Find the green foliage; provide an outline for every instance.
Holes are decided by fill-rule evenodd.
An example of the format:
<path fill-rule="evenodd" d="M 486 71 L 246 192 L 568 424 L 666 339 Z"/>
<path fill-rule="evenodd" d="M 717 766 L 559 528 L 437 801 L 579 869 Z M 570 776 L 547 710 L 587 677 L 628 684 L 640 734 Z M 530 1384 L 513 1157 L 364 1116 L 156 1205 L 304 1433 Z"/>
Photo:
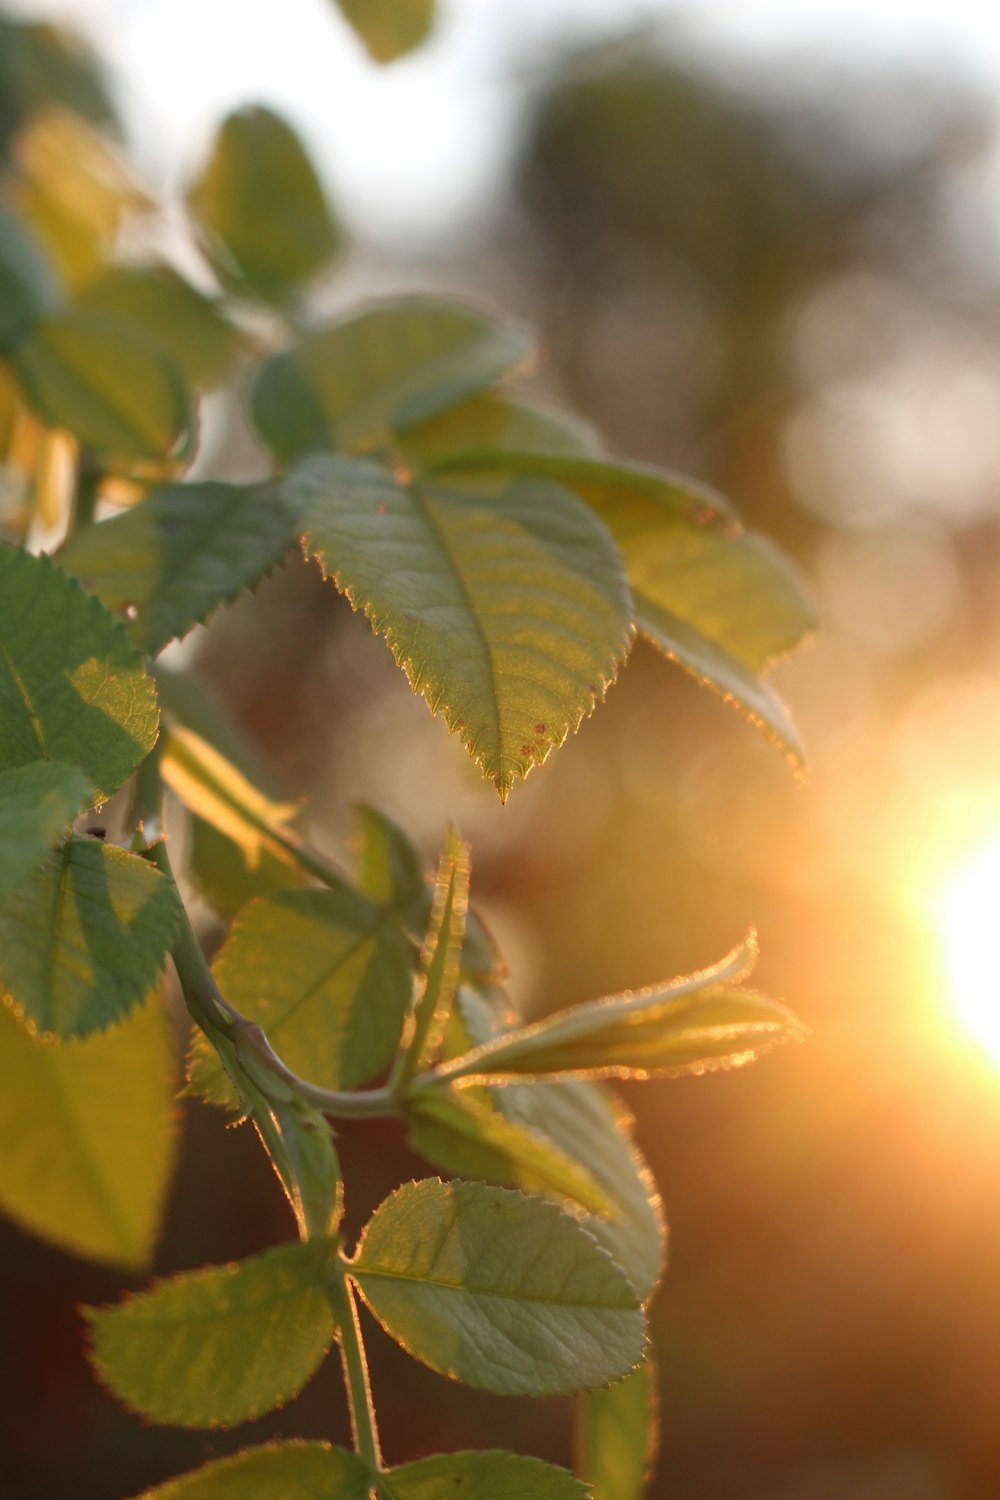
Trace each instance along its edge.
<path fill-rule="evenodd" d="M 178 915 L 176 893 L 170 882 L 143 860 L 93 838 L 71 838 L 42 859 L 28 878 L 7 896 L 0 918 L 0 984 L 16 1007 L 40 1030 L 64 1036 L 85 1035 L 123 1019 L 156 980 L 170 946 Z"/>
<path fill-rule="evenodd" d="M 174 1057 L 167 1019 L 155 995 L 119 1026 L 85 1040 L 56 1045 L 32 1037 L 7 1007 L 0 1007 L 0 1069 L 5 1083 L 0 1095 L 0 1123 L 6 1148 L 0 1157 L 0 1205 L 26 1228 L 70 1252 L 129 1270 L 143 1269 L 153 1251 L 174 1158 L 175 1132 L 173 1117 Z"/>
<path fill-rule="evenodd" d="M 654 1364 L 648 1355 L 646 1360 L 624 1380 L 610 1387 L 590 1393 L 582 1398 L 578 1434 L 578 1468 L 590 1486 L 594 1500 L 635 1500 L 641 1495 L 655 1459 L 658 1434 L 658 1416 Z"/>
<path fill-rule="evenodd" d="M 170 640 L 181 637 L 215 610 L 255 584 L 294 546 L 296 527 L 290 503 L 275 485 L 238 486 L 214 483 L 162 487 L 99 528 L 81 529 L 60 552 L 59 564 L 77 577 L 113 611 L 128 619 L 131 638 L 144 653 L 155 656 Z"/>
<path fill-rule="evenodd" d="M 189 206 L 205 251 L 224 285 L 239 295 L 282 305 L 325 266 L 337 249 L 339 236 L 312 164 L 294 132 L 280 117 L 263 107 L 253 107 L 231 114 L 222 126 L 209 161 L 189 194 Z M 266 216 L 259 213 L 261 201 L 269 204 Z"/>
<path fill-rule="evenodd" d="M 9 769 L 48 760 L 77 765 L 89 776 L 96 800 L 108 797 L 127 779 L 155 744 L 158 719 L 155 690 L 140 657 L 128 641 L 124 630 L 101 605 L 46 559 L 0 547 L 0 768 Z"/>
<path fill-rule="evenodd" d="M 412 684 L 446 720 L 505 800 L 513 784 L 556 748 L 603 696 L 629 646 L 629 597 L 619 558 L 608 535 L 572 494 L 553 484 L 517 480 L 495 499 L 447 482 L 402 483 L 374 465 L 327 458 L 302 464 L 290 481 L 307 529 L 306 549 L 385 637 Z"/>
<path fill-rule="evenodd" d="M 573 1217 L 541 1199 L 480 1183 L 427 1180 L 404 1185 L 376 1211 L 363 1236 L 350 1270 L 370 1308 L 386 1330 L 414 1356 L 441 1373 L 502 1395 L 566 1394 L 619 1379 L 637 1364 L 644 1348 L 645 1324 L 638 1299 L 626 1276 Z"/>
<path fill-rule="evenodd" d="M 249 1419 L 286 1402 L 311 1377 L 330 1347 L 335 1323 L 324 1290 L 324 1272 L 332 1248 L 328 1241 L 284 1244 L 237 1264 L 189 1273 L 154 1283 L 150 1290 L 108 1309 L 88 1309 L 94 1363 L 103 1380 L 133 1409 L 156 1421 L 207 1429 Z"/>
<path fill-rule="evenodd" d="M 67 430 L 104 463 L 111 464 L 126 460 L 166 457 L 192 436 L 193 417 L 189 395 L 179 369 L 168 356 L 127 323 L 98 309 L 67 307 L 39 321 L 13 349 L 12 362 L 26 400 L 47 424 Z"/>
<path fill-rule="evenodd" d="M 0 1056 L 5 1066 L 0 1204 L 23 1225 L 67 1250 L 129 1270 L 149 1261 L 172 1161 L 170 1032 L 154 989 L 168 953 L 193 1027 L 188 1093 L 251 1121 L 288 1200 L 298 1237 L 239 1263 L 182 1274 L 89 1316 L 96 1370 L 121 1401 L 151 1420 L 204 1429 L 241 1422 L 288 1401 L 338 1343 L 357 1453 L 294 1440 L 256 1448 L 148 1490 L 151 1500 L 335 1499 L 636 1500 L 652 1450 L 655 1378 L 646 1354 L 646 1308 L 664 1267 L 664 1210 L 620 1100 L 596 1079 L 682 1075 L 742 1064 L 804 1030 L 787 1008 L 743 986 L 752 946 L 691 977 L 579 1005 L 524 1025 L 503 996 L 501 957 L 470 903 L 470 851 L 449 827 L 434 878 L 406 833 L 377 808 L 359 808 L 355 872 L 348 876 L 308 841 L 305 809 L 275 791 L 256 752 L 187 674 L 151 660 L 261 580 L 299 546 L 383 635 L 411 684 L 444 719 L 503 798 L 579 726 L 615 679 L 640 631 L 801 759 L 796 730 L 765 672 L 811 628 L 811 611 L 794 569 L 718 496 L 686 478 L 608 458 L 595 431 L 513 380 L 534 350 L 530 339 L 480 309 L 435 296 L 401 296 L 314 327 L 307 292 L 338 252 L 341 236 L 307 153 L 286 121 L 259 107 L 229 117 L 188 197 L 189 227 L 219 285 L 207 293 L 168 264 L 117 265 L 112 248 L 124 217 L 153 211 L 104 132 L 111 115 L 90 63 L 49 30 L 0 21 L 0 143 L 18 131 L 17 181 L 0 181 L 0 456 L 60 450 L 73 473 L 63 494 L 41 459 L 22 468 L 29 495 L 0 553 Z M 408 1352 L 438 1372 L 497 1393 L 591 1393 L 581 1405 L 580 1479 L 533 1459 L 500 1452 L 454 1453 L 389 1468 L 382 1459 L 355 1296 Z M 345 1194 L 332 1120 L 393 1117 L 413 1149 L 456 1179 L 405 1182 L 376 1208 L 352 1254 L 343 1243 Z M 257 483 L 185 478 L 202 392 L 240 361 L 251 424 L 276 467 Z M 431 0 L 340 5 L 373 57 L 406 53 L 432 26 Z M 206 895 L 229 931 L 210 967 L 187 912 L 190 885 Z M 167 790 L 188 821 L 187 867 L 174 872 L 163 823 Z M 131 781 L 130 801 L 108 810 L 108 829 L 73 832 L 75 817 Z M 66 532 L 54 559 L 37 553 Z"/>
<path fill-rule="evenodd" d="M 363 42 L 372 58 L 381 63 L 392 62 L 415 48 L 426 38 L 434 22 L 435 0 L 335 0 L 341 12 Z"/>
<path fill-rule="evenodd" d="M 306 454 L 331 450 L 346 454 L 364 454 L 387 446 L 395 436 L 485 390 L 531 355 L 534 344 L 518 330 L 499 324 L 474 308 L 427 297 L 408 297 L 373 306 L 305 338 L 260 366 L 250 392 L 251 414 L 258 434 L 282 463 Z"/>

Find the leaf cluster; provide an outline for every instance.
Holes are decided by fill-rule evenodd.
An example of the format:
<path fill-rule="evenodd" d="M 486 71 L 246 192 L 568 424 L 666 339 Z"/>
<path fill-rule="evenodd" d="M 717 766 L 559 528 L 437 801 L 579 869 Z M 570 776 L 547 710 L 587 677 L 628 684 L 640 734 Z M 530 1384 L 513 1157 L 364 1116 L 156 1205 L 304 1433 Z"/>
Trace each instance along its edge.
<path fill-rule="evenodd" d="M 161 1500 L 290 1495 L 435 1500 L 460 1486 L 475 1500 L 585 1496 L 585 1483 L 540 1461 L 498 1452 L 446 1454 L 393 1468 L 383 1464 L 357 1311 L 358 1299 L 411 1356 L 445 1375 L 499 1394 L 582 1393 L 582 1471 L 598 1500 L 631 1500 L 643 1482 L 654 1412 L 645 1312 L 664 1265 L 662 1205 L 609 1079 L 674 1076 L 743 1064 L 803 1031 L 788 1009 L 746 987 L 753 939 L 707 971 L 522 1023 L 502 993 L 503 963 L 470 903 L 470 851 L 449 827 L 433 875 L 405 833 L 375 808 L 360 808 L 356 867 L 346 873 L 309 844 L 300 806 L 273 793 L 252 752 L 188 678 L 154 659 L 301 549 L 372 623 L 413 687 L 447 723 L 502 799 L 578 727 L 612 685 L 638 633 L 739 708 L 798 762 L 800 742 L 765 670 L 811 628 L 810 608 L 791 564 L 741 524 L 730 503 L 690 480 L 612 457 L 583 422 L 539 398 L 525 376 L 537 354 L 530 337 L 474 305 L 431 296 L 394 297 L 317 324 L 309 299 L 344 241 L 307 152 L 287 122 L 262 107 L 231 114 L 186 194 L 187 225 L 204 261 L 200 286 L 163 261 L 121 264 L 113 249 L 124 218 L 157 214 L 117 148 L 111 109 L 88 62 L 55 32 L 2 21 L 0 55 L 34 59 L 1 120 L 14 146 L 0 182 L 0 451 L 7 476 L 0 548 L 0 1043 L 7 1056 L 0 1204 L 28 1228 L 74 1252 L 132 1270 L 153 1250 L 172 1154 L 170 1037 L 157 992 L 168 955 L 192 1023 L 187 1091 L 253 1125 L 289 1202 L 298 1237 L 236 1264 L 188 1272 L 88 1316 L 95 1369 L 120 1399 L 149 1420 L 199 1428 L 238 1424 L 290 1400 L 337 1345 L 355 1434 L 355 1452 L 295 1441 L 259 1447 L 149 1491 Z M 342 1239 L 344 1192 L 333 1120 L 388 1115 L 440 1176 L 404 1183 L 376 1209 L 354 1246 Z M 266 471 L 252 483 L 184 478 L 197 446 L 200 397 L 238 368 L 244 415 Z M 430 30 L 431 0 L 341 1 L 343 14 L 378 60 L 401 56 Z M 189 916 L 194 888 L 232 925 L 210 967 Z M 164 799 L 190 829 L 188 869 L 172 869 Z M 95 821 L 104 802 L 128 787 L 119 839 Z"/>

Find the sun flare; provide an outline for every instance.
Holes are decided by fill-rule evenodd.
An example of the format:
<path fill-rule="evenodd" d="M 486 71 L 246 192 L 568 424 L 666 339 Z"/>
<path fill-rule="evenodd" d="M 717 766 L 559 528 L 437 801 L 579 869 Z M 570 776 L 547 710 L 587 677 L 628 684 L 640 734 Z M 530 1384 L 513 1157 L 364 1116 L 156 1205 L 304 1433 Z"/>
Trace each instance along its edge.
<path fill-rule="evenodd" d="M 966 1027 L 1000 1064 L 1000 890 L 1000 835 L 978 849 L 951 879 L 941 894 L 940 917 L 945 962 L 954 1006 Z"/>

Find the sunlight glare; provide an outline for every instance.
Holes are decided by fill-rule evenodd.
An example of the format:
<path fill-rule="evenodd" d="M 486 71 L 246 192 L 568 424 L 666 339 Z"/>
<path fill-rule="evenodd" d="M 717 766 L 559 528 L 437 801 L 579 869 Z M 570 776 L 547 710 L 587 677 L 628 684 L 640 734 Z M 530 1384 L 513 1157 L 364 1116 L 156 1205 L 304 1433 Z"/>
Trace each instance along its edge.
<path fill-rule="evenodd" d="M 1000 913 L 1000 836 L 979 849 L 948 883 L 941 896 L 940 918 L 945 960 L 954 1006 L 966 1027 L 1000 1065 L 1000 953 L 998 949 L 997 924 Z"/>

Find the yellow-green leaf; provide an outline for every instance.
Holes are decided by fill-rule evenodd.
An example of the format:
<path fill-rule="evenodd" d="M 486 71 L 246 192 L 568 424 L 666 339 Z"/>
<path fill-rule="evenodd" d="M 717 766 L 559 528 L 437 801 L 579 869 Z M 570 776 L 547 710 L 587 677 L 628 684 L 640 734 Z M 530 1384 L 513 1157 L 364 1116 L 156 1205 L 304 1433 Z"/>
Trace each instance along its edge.
<path fill-rule="evenodd" d="M 367 1466 L 358 1455 L 318 1442 L 292 1440 L 264 1445 L 216 1461 L 143 1492 L 139 1500 L 368 1500 L 371 1478 Z"/>
<path fill-rule="evenodd" d="M 157 978 L 173 936 L 177 918 L 177 900 L 174 885 L 144 859 L 91 838 L 73 838 L 48 856 L 7 897 L 0 911 L 0 986 L 35 1029 L 64 1036 L 82 1036 L 120 1021 L 142 998 Z"/>
<path fill-rule="evenodd" d="M 191 435 L 194 417 L 189 396 L 182 374 L 171 356 L 128 325 L 103 312 L 70 306 L 41 320 L 15 348 L 11 360 L 27 401 L 46 423 L 67 430 L 109 465 L 131 460 L 164 457 L 179 449 Z"/>
<path fill-rule="evenodd" d="M 96 798 L 107 798 L 123 783 L 155 744 L 158 722 L 155 688 L 121 626 L 96 599 L 88 598 L 79 584 L 44 558 L 0 547 L 0 768 L 12 768 L 43 759 L 78 765 L 89 776 Z"/>
<path fill-rule="evenodd" d="M 378 1477 L 378 1491 L 383 1500 L 482 1500 L 590 1500 L 586 1486 L 567 1471 L 534 1458 L 497 1450 L 475 1450 L 435 1455 L 391 1469 Z"/>
<path fill-rule="evenodd" d="M 127 1406 L 156 1422 L 196 1428 L 226 1426 L 255 1417 L 290 1399 L 315 1372 L 331 1345 L 335 1323 L 324 1289 L 324 1275 L 331 1250 L 330 1242 L 315 1240 L 279 1246 L 242 1262 L 191 1272 L 153 1283 L 152 1288 L 112 1307 L 84 1309 L 92 1329 L 92 1358 L 100 1377 Z"/>
<path fill-rule="evenodd" d="M 222 282 L 238 294 L 256 296 L 279 305 L 290 299 L 327 264 L 339 247 L 340 234 L 312 164 L 299 139 L 287 122 L 269 109 L 254 105 L 231 114 L 223 123 L 207 163 L 187 197 L 205 251 Z"/>
<path fill-rule="evenodd" d="M 193 731 L 178 726 L 165 731 L 161 767 L 164 781 L 191 812 L 217 829 L 240 848 L 248 865 L 254 868 L 263 851 L 281 853 L 281 838 L 288 823 L 298 810 L 298 804 L 276 802 L 261 792 L 223 755 Z"/>
<path fill-rule="evenodd" d="M 406 463 L 415 470 L 430 470 L 481 450 L 543 453 L 550 455 L 599 456 L 603 450 L 598 433 L 574 413 L 501 390 L 490 390 L 398 434 L 397 445 Z"/>
<path fill-rule="evenodd" d="M 53 762 L 37 762 L 21 767 L 0 771 L 0 899 L 31 871 L 60 833 L 66 830 L 89 797 L 89 780 L 78 768 Z"/>
<path fill-rule="evenodd" d="M 257 584 L 296 543 L 296 521 L 286 496 L 273 484 L 245 486 L 208 482 L 162 486 L 125 512 L 99 524 L 78 529 L 59 553 L 59 565 L 75 576 L 111 610 L 128 620 L 131 639 L 147 655 L 156 655 L 169 641 L 182 636 L 221 606 Z"/>
<path fill-rule="evenodd" d="M 383 1326 L 410 1354 L 441 1373 L 499 1394 L 558 1394 L 585 1390 L 622 1377 L 640 1361 L 645 1341 L 645 1319 L 627 1279 L 588 1232 L 551 1202 L 479 1183 L 427 1181 L 407 1183 L 380 1205 L 365 1229 L 351 1269 L 366 1302 Z"/>
<path fill-rule="evenodd" d="M 197 385 L 213 385 L 228 372 L 238 352 L 241 334 L 226 318 L 219 305 L 165 265 L 114 266 L 76 297 L 76 305 L 102 312 L 128 324 L 168 352 L 188 380 Z"/>
<path fill-rule="evenodd" d="M 212 969 L 221 990 L 240 1012 L 263 1026 L 273 1047 L 293 1071 L 331 1089 L 356 1087 L 389 1065 L 413 991 L 411 947 L 396 925 L 363 897 L 348 890 L 307 890 L 285 892 L 253 902 L 238 918 Z M 207 1044 L 199 1038 L 193 1050 L 192 1087 L 211 1102 L 233 1105 L 232 1088 Z"/>
<path fill-rule="evenodd" d="M 275 355 L 258 369 L 250 394 L 250 412 L 258 434 L 281 462 L 318 450 L 363 453 L 388 445 L 395 433 L 431 418 L 494 384 L 502 375 L 528 358 L 534 346 L 521 331 L 499 323 L 473 307 L 425 296 L 412 296 L 376 304 L 307 337 L 287 351 Z"/>
<path fill-rule="evenodd" d="M 491 452 L 440 457 L 436 472 L 455 472 L 495 489 L 514 473 L 546 476 L 574 491 L 607 526 L 623 557 L 632 591 L 637 628 L 673 660 L 738 708 L 779 742 L 795 760 L 803 761 L 801 744 L 787 709 L 761 675 L 769 664 L 798 645 L 815 624 L 813 609 L 799 574 L 790 561 L 758 533 L 745 532 L 730 504 L 709 488 L 660 470 L 593 457 L 505 451 L 501 448 Z"/>
<path fill-rule="evenodd" d="M 604 528 L 572 493 L 545 481 L 516 480 L 494 498 L 444 482 L 400 483 L 374 464 L 318 457 L 301 465 L 287 481 L 306 521 L 308 551 L 385 638 L 412 685 L 455 732 L 502 796 L 567 737 L 604 695 L 629 647 L 631 601 L 618 552 Z"/>
<path fill-rule="evenodd" d="M 514 1122 L 469 1090 L 427 1090 L 406 1101 L 410 1145 L 436 1166 L 458 1177 L 484 1180 L 555 1198 L 572 1200 L 595 1213 L 609 1215 L 615 1212 L 614 1204 L 585 1165 L 529 1127 Z"/>
<path fill-rule="evenodd" d="M 23 224 L 0 202 L 0 352 L 4 352 L 15 345 L 35 321 L 56 306 L 59 296 L 58 282 L 43 250 Z"/>
<path fill-rule="evenodd" d="M 439 1069 L 442 1077 L 485 1080 L 523 1075 L 582 1076 L 589 1078 L 675 1076 L 743 1065 L 782 1042 L 803 1039 L 807 1031 L 786 1007 L 737 984 L 748 971 L 757 950 L 749 941 L 710 969 L 660 985 L 605 998 L 560 1011 L 541 1021 L 503 1034 Z"/>
<path fill-rule="evenodd" d="M 383 64 L 391 62 L 411 51 L 424 41 L 434 22 L 435 0 L 336 0 L 341 13 L 364 44 L 371 58 Z"/>
<path fill-rule="evenodd" d="M 657 1453 L 659 1433 L 659 1409 L 655 1361 L 648 1354 L 646 1360 L 622 1382 L 579 1398 L 577 1432 L 577 1469 L 589 1486 L 594 1500 L 639 1500 L 650 1477 Z"/>
<path fill-rule="evenodd" d="M 118 1027 L 85 1040 L 55 1044 L 32 1037 L 5 1006 L 0 1006 L 0 1131 L 5 1145 L 0 1156 L 0 1207 L 28 1230 L 72 1253 L 129 1270 L 142 1267 L 150 1256 L 160 1220 L 175 1149 L 173 1044 L 163 1007 L 151 999 Z"/>

